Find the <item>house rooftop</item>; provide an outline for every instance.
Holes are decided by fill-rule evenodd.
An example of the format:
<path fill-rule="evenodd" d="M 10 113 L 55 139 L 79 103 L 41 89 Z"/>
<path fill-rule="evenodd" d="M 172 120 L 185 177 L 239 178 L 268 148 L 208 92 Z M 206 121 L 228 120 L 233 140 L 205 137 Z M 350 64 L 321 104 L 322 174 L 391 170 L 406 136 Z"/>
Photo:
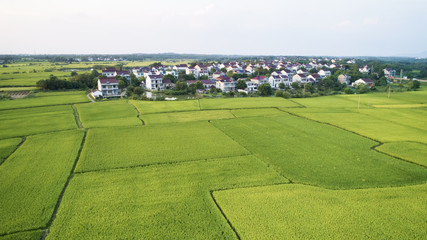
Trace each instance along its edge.
<path fill-rule="evenodd" d="M 103 84 L 110 83 L 110 84 L 115 83 L 119 83 L 117 82 L 119 81 L 114 78 L 102 78 L 98 80 L 101 82 L 99 83 Z"/>

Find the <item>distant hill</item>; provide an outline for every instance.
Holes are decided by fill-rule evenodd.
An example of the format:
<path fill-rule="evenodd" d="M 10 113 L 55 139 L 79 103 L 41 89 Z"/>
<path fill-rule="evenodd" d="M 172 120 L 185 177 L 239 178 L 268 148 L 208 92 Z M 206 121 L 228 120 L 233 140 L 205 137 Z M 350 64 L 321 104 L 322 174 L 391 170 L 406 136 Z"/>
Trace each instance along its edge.
<path fill-rule="evenodd" d="M 416 57 L 427 58 L 427 50 L 419 53 L 413 53 L 407 54 L 409 53 L 404 54 L 400 54 L 397 56 L 404 57 Z"/>

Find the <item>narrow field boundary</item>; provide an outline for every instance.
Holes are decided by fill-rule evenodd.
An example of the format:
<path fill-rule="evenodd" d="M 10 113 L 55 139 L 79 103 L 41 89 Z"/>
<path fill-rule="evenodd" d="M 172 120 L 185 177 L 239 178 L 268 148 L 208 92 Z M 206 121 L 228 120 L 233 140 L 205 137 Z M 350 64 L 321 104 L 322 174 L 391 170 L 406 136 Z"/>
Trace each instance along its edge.
<path fill-rule="evenodd" d="M 6 157 L 5 157 L 3 161 L 0 161 L 0 166 L 5 162 L 6 162 L 7 159 L 10 159 L 8 158 L 14 154 L 12 153 L 15 153 L 19 147 L 23 145 L 23 144 L 26 140 L 26 136 L 22 136 L 24 137 L 21 137 L 21 142 L 17 145 L 16 146 L 12 152 Z"/>
<path fill-rule="evenodd" d="M 3 233 L 0 234 L 0 237 L 2 237 L 14 234 L 28 232 L 36 231 L 40 230 L 44 230 L 44 228 L 42 227 L 39 228 L 27 229 L 15 231 L 11 232 Z"/>
<path fill-rule="evenodd" d="M 79 112 L 78 114 L 78 109 L 76 108 L 74 104 L 72 105 L 71 106 L 73 110 L 73 113 L 76 123 L 78 127 L 78 128 L 82 129 L 84 128 L 82 123 L 80 119 Z"/>
<path fill-rule="evenodd" d="M 47 236 L 49 234 L 49 230 L 56 217 L 58 210 L 63 198 L 65 192 L 71 180 L 74 176 L 74 171 L 81 154 L 83 147 L 84 146 L 87 134 L 87 130 L 85 128 L 85 130 L 81 143 L 79 150 L 69 175 L 65 184 L 59 196 L 56 204 L 54 210 L 50 219 L 44 228 L 44 234 L 42 238 L 40 239 L 44 240 Z"/>
<path fill-rule="evenodd" d="M 302 116 L 295 113 L 283 110 L 278 108 L 278 110 L 285 112 L 293 116 L 304 119 L 308 120 L 322 124 L 324 124 L 343 130 L 357 135 L 370 140 L 377 142 L 377 145 L 372 146 L 370 149 L 375 151 L 381 154 L 383 154 L 401 161 L 407 162 L 425 168 L 427 168 L 427 166 L 426 166 L 410 161 L 394 156 L 390 154 L 385 153 L 376 149 L 378 147 L 384 144 L 384 143 L 378 140 L 347 129 L 327 122 L 324 122 L 308 118 L 309 117 Z"/>
<path fill-rule="evenodd" d="M 139 112 L 138 108 L 133 104 L 128 101 L 127 102 L 127 103 L 134 107 L 134 108 L 137 113 L 137 118 L 141 121 L 143 126 L 145 125 L 145 123 L 141 117 L 140 119 L 141 113 L 142 112 Z"/>
<path fill-rule="evenodd" d="M 76 102 L 60 104 L 41 105 L 39 106 L 30 106 L 26 107 L 12 108 L 0 109 L 0 113 L 1 111 L 14 110 L 24 109 L 35 108 L 46 107 L 59 106 L 70 105 L 82 103 L 89 103 L 86 101 L 84 102 Z M 15 100 L 9 100 L 12 101 L 17 101 Z"/>
<path fill-rule="evenodd" d="M 251 156 L 253 155 L 249 153 L 249 154 L 234 155 L 232 156 L 219 157 L 200 159 L 184 161 L 178 161 L 159 163 L 153 163 L 136 165 L 120 167 L 109 168 L 101 169 L 89 170 L 85 171 L 75 172 L 75 174 L 84 174 L 88 173 L 105 172 L 115 171 L 132 169 L 139 168 L 145 168 L 155 166 L 179 165 L 182 164 L 198 162 L 214 161 L 224 159 L 236 157 Z"/>
<path fill-rule="evenodd" d="M 217 202 L 214 196 L 213 195 L 213 191 L 210 191 L 210 195 L 214 203 L 226 221 L 231 228 L 234 233 L 236 237 L 236 238 L 240 240 L 241 238 L 236 230 L 230 221 L 227 217 L 222 209 Z"/>

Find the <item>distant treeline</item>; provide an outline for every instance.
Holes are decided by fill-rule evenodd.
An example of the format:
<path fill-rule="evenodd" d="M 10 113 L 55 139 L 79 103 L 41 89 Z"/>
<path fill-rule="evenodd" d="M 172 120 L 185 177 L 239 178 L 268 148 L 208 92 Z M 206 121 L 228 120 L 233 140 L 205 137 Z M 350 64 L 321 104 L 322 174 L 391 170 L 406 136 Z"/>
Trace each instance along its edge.
<path fill-rule="evenodd" d="M 90 73 L 77 74 L 68 79 L 69 80 L 64 79 L 60 79 L 56 76 L 52 75 L 47 79 L 43 80 L 39 80 L 36 85 L 39 89 L 48 90 L 52 90 L 75 89 L 88 89 L 97 87 L 97 81 L 99 74 L 95 69 Z"/>

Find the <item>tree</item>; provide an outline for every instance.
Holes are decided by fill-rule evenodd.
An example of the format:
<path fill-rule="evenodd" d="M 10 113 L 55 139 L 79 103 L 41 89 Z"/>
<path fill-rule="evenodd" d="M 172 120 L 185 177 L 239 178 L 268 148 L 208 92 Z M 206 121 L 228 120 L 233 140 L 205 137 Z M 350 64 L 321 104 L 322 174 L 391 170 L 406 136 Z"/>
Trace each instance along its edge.
<path fill-rule="evenodd" d="M 279 88 L 283 90 L 283 88 L 284 90 L 286 86 L 285 85 L 282 81 L 279 85 Z"/>
<path fill-rule="evenodd" d="M 356 87 L 356 93 L 361 94 L 369 92 L 369 90 L 370 90 L 368 85 L 364 84 L 358 84 Z"/>
<path fill-rule="evenodd" d="M 300 87 L 298 82 L 292 82 L 291 87 L 294 89 L 298 90 Z"/>
<path fill-rule="evenodd" d="M 187 83 L 184 81 L 177 81 L 176 84 L 175 90 L 180 91 L 187 90 Z"/>
<path fill-rule="evenodd" d="M 197 89 L 196 84 L 193 83 L 189 85 L 188 88 L 188 92 L 192 93 L 190 94 L 195 94 Z"/>
<path fill-rule="evenodd" d="M 260 84 L 258 87 L 258 93 L 263 96 L 267 96 L 272 95 L 272 89 L 269 83 L 263 83 L 265 84 Z"/>
<path fill-rule="evenodd" d="M 169 80 L 173 83 L 177 82 L 176 81 L 175 75 L 174 77 L 172 74 L 168 74 L 164 76 L 163 79 L 165 80 Z"/>
<path fill-rule="evenodd" d="M 140 86 L 140 85 L 142 81 L 142 78 L 141 80 L 136 77 L 132 72 L 130 75 L 130 85 L 134 86 L 135 87 Z"/>
<path fill-rule="evenodd" d="M 420 82 L 417 80 L 410 80 L 408 83 L 408 90 L 414 90 L 414 91 L 420 87 Z"/>
<path fill-rule="evenodd" d="M 135 87 L 134 87 L 131 85 L 127 87 L 126 91 L 126 95 L 128 98 L 132 96 L 133 92 Z"/>
<path fill-rule="evenodd" d="M 204 89 L 204 86 L 202 82 L 200 81 L 198 81 L 194 84 L 196 85 L 196 89 Z"/>
<path fill-rule="evenodd" d="M 134 88 L 133 93 L 139 96 L 143 94 L 144 93 L 144 89 L 143 91 L 142 87 L 138 86 Z"/>
<path fill-rule="evenodd" d="M 79 74 L 75 71 L 71 71 L 71 77 L 73 77 Z"/>
<path fill-rule="evenodd" d="M 119 80 L 118 84 L 118 88 L 122 90 L 128 86 L 127 83 L 127 81 Z"/>
<path fill-rule="evenodd" d="M 243 89 L 247 88 L 247 85 L 245 81 L 240 79 L 240 80 L 237 81 L 236 88 L 239 89 Z"/>
<path fill-rule="evenodd" d="M 224 73 L 228 72 L 227 71 L 227 69 L 225 68 L 221 68 L 220 71 Z"/>

